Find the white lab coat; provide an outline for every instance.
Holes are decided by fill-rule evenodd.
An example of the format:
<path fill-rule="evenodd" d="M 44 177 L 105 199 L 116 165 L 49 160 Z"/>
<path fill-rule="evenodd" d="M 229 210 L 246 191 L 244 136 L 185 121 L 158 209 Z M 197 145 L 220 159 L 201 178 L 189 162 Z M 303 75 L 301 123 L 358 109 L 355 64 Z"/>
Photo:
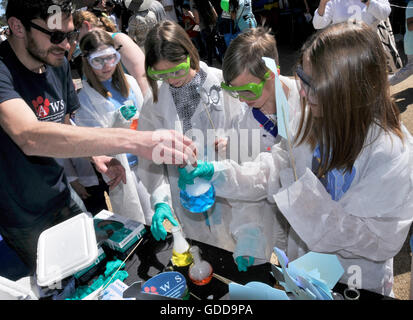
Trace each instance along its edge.
<path fill-rule="evenodd" d="M 68 158 L 63 160 L 63 164 L 67 178 L 68 182 L 70 183 L 76 180 L 81 184 L 86 187 L 96 186 L 99 185 L 98 177 L 97 176 L 91 163 L 89 159 L 85 158 Z"/>
<path fill-rule="evenodd" d="M 80 126 L 97 127 L 122 127 L 129 128 L 130 122 L 125 120 L 121 114 L 109 100 L 104 97 L 89 85 L 87 81 L 83 79 L 82 84 L 83 86 L 78 95 L 81 107 L 77 111 L 75 115 L 75 123 Z M 113 156 L 119 160 L 125 169 L 126 173 L 126 184 L 121 183 L 112 190 L 109 191 L 109 196 L 113 212 L 115 213 L 142 223 L 147 224 L 147 220 L 151 221 L 151 212 L 144 212 L 142 207 L 135 176 L 130 167 L 127 159 L 126 154 L 119 154 Z M 125 74 L 128 82 L 135 96 L 138 103 L 137 109 L 143 104 L 143 99 L 141 91 L 135 79 L 129 75 Z"/>
<path fill-rule="evenodd" d="M 359 0 L 331 0 L 326 4 L 324 16 L 319 16 L 318 9 L 314 12 L 313 23 L 314 29 L 322 29 L 328 26 L 328 25 L 343 22 L 349 19 L 355 19 L 358 21 L 362 21 L 375 28 L 381 20 L 386 20 L 389 16 L 391 12 L 391 8 L 388 0 L 370 0 L 370 3 L 368 7 Z"/>
<path fill-rule="evenodd" d="M 227 201 L 217 197 L 214 206 L 207 211 L 207 217 L 202 213 L 198 214 L 190 212 L 183 208 L 180 202 L 180 190 L 178 186 L 179 173 L 175 165 L 158 165 L 148 160 L 140 159 L 138 166 L 139 175 L 151 196 L 152 209 L 159 202 L 168 203 L 183 229 L 185 235 L 189 238 L 213 245 L 230 251 L 234 251 L 234 241 L 230 234 L 229 227 L 231 219 L 231 209 Z M 149 131 L 160 129 L 174 129 L 179 132 L 184 132 L 177 113 L 173 98 L 170 92 L 168 83 L 164 82 L 159 85 L 158 102 L 154 104 L 150 103 L 145 104 L 140 115 L 140 122 L 138 130 Z M 208 107 L 215 129 L 221 128 L 225 129 L 230 127 L 232 117 L 240 111 L 239 106 L 241 102 L 220 90 L 220 98 L 217 105 Z M 200 129 L 206 138 L 207 132 L 211 127 L 204 105 L 201 101 L 191 119 L 192 129 Z M 222 80 L 222 71 L 215 68 L 208 67 L 205 63 L 201 62 L 200 67 L 206 72 L 207 76 L 203 86 L 208 91 L 213 86 L 219 87 Z M 201 151 L 205 142 L 199 139 L 195 141 Z M 214 150 L 213 139 L 207 147 Z M 207 154 L 205 149 L 203 154 Z"/>
<path fill-rule="evenodd" d="M 74 180 L 75 180 L 72 174 L 74 172 L 70 172 L 70 176 L 68 173 L 69 170 L 74 170 L 73 165 L 70 161 L 76 159 L 85 159 L 83 158 L 76 158 L 72 159 L 60 158 L 55 158 L 56 162 L 62 167 L 64 168 L 68 183 L 67 185 L 71 195 L 71 199 L 77 204 L 82 211 L 83 212 L 88 212 L 88 211 L 82 199 L 81 198 L 73 188 L 70 183 Z M 86 181 L 91 182 L 92 179 L 87 179 L 87 177 L 86 176 Z"/>
<path fill-rule="evenodd" d="M 393 269 L 393 258 L 400 250 L 407 236 L 413 218 L 413 138 L 403 125 L 404 143 L 393 134 L 387 135 L 375 124 L 370 129 L 365 146 L 354 164 L 356 173 L 350 187 L 339 201 L 333 201 L 320 181 L 311 171 L 312 151 L 308 145 L 302 145 L 292 149 L 296 165 L 298 181 L 294 182 L 287 148 L 284 138 L 280 143 L 273 146 L 271 153 L 261 153 L 256 160 L 242 166 L 228 160 L 214 163 L 215 171 L 212 179 L 218 196 L 227 198 L 249 200 L 267 199 L 275 203 L 291 225 L 288 242 L 288 256 L 291 261 L 309 251 L 336 254 L 345 270 L 340 282 L 388 295 L 392 295 Z"/>
<path fill-rule="evenodd" d="M 233 218 L 234 224 L 232 225 L 231 232 L 235 238 L 243 245 L 238 245 L 234 254 L 234 259 L 238 256 L 251 256 L 256 258 L 254 264 L 258 264 L 270 261 L 274 246 L 275 246 L 287 252 L 287 238 L 289 226 L 288 223 L 275 204 L 265 199 L 258 201 L 229 201 L 233 210 Z M 249 132 L 248 139 L 241 137 L 240 142 L 241 147 L 248 147 L 248 155 L 252 160 L 256 158 L 260 152 L 269 152 L 274 144 L 279 143 L 281 139 L 280 135 L 275 137 L 265 130 L 255 118 L 252 112 L 253 109 L 244 104 L 242 114 L 235 120 L 234 127 L 239 133 L 242 129 L 248 129 Z M 291 119 L 297 116 L 300 105 L 300 97 L 297 85 L 295 80 L 284 76 L 280 76 L 280 80 L 287 91 L 286 97 L 290 108 L 289 114 Z M 259 143 L 256 143 L 251 132 L 255 130 L 259 135 Z M 239 163 L 247 161 L 240 153 Z"/>

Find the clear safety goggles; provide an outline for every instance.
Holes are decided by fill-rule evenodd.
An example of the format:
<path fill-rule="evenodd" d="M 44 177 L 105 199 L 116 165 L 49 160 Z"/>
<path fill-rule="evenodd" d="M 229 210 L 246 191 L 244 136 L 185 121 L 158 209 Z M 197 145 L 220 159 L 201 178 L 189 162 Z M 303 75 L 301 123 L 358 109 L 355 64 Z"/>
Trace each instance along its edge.
<path fill-rule="evenodd" d="M 299 81 L 298 80 L 299 89 L 303 89 L 307 97 L 311 94 L 314 93 L 314 86 L 313 86 L 311 78 L 304 72 L 302 66 L 300 65 L 298 65 L 296 69 L 296 73 L 298 77 Z"/>
<path fill-rule="evenodd" d="M 296 74 L 298 78 L 297 80 L 298 88 L 299 90 L 303 89 L 305 93 L 308 102 L 312 104 L 317 104 L 317 99 L 315 93 L 315 88 L 313 84 L 313 82 L 310 76 L 305 73 L 301 65 L 298 65 L 296 69 Z"/>
<path fill-rule="evenodd" d="M 148 76 L 154 80 L 161 80 L 161 81 L 169 79 L 176 79 L 181 78 L 187 75 L 189 71 L 190 67 L 190 58 L 191 57 L 187 56 L 186 62 L 181 63 L 174 67 L 169 69 L 163 70 L 155 70 L 151 67 L 148 67 L 147 72 Z"/>
<path fill-rule="evenodd" d="M 119 53 L 115 48 L 111 47 L 102 50 L 94 52 L 87 57 L 89 63 L 92 68 L 99 70 L 103 69 L 106 64 L 111 67 L 116 66 L 119 62 L 121 58 L 120 54 Z"/>
<path fill-rule="evenodd" d="M 255 100 L 261 97 L 265 83 L 269 79 L 270 75 L 270 71 L 267 71 L 264 76 L 264 79 L 259 83 L 249 83 L 245 85 L 241 86 L 230 86 L 228 85 L 224 82 L 221 83 L 221 87 L 225 90 L 228 91 L 231 96 L 235 98 L 241 98 L 245 100 Z"/>

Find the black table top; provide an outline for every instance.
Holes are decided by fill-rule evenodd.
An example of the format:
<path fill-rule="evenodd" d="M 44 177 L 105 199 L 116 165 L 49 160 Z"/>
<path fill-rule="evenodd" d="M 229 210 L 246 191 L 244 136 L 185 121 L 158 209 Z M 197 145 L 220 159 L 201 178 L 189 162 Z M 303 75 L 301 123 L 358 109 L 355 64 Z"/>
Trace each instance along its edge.
<path fill-rule="evenodd" d="M 169 271 L 178 271 L 186 278 L 188 289 L 190 293 L 190 300 L 197 299 L 205 300 L 208 299 L 213 300 L 228 299 L 227 294 L 229 290 L 227 284 L 213 277 L 208 284 L 201 286 L 196 285 L 192 283 L 188 276 L 188 271 L 189 267 L 174 267 L 171 262 L 173 242 L 172 234 L 168 234 L 167 238 L 163 241 L 156 241 L 152 236 L 149 229 L 143 240 L 136 250 L 129 258 L 125 264 L 125 269 L 129 275 L 124 281 L 129 286 L 133 283 L 139 281 L 144 282 L 162 272 Z M 207 261 L 212 265 L 214 273 L 239 284 L 246 284 L 252 281 L 257 281 L 265 283 L 271 286 L 275 286 L 276 282 L 271 273 L 271 264 L 267 263 L 249 267 L 246 272 L 239 272 L 235 263 L 231 252 L 195 240 L 187 239 L 190 245 L 199 247 L 202 258 Z M 360 290 L 360 300 L 381 300 L 392 299 L 366 290 Z M 343 284 L 339 283 L 333 289 L 334 292 L 342 293 L 348 287 Z"/>

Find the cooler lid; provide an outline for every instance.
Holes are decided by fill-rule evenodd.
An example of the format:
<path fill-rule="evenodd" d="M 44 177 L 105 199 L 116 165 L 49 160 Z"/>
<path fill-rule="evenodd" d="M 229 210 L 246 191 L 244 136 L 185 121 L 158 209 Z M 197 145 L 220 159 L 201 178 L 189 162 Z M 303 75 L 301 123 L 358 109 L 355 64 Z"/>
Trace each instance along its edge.
<path fill-rule="evenodd" d="M 42 232 L 39 238 L 37 248 L 37 282 L 39 286 L 49 286 L 65 278 L 90 265 L 97 259 L 98 253 L 98 249 L 93 221 L 93 217 L 85 213 L 81 213 Z"/>

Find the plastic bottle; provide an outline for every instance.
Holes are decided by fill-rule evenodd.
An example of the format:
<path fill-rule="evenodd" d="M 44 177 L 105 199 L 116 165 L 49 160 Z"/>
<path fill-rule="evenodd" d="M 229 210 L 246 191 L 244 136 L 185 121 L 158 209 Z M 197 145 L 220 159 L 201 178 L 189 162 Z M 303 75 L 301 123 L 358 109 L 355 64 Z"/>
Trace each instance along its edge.
<path fill-rule="evenodd" d="M 198 177 L 194 179 L 194 185 L 186 185 L 186 190 L 180 190 L 180 200 L 183 207 L 189 211 L 193 213 L 201 213 L 206 211 L 214 205 L 215 201 L 215 190 L 212 184 L 208 181 L 204 179 Z M 190 172 L 195 169 L 190 165 L 186 165 L 186 171 Z"/>
<path fill-rule="evenodd" d="M 199 248 L 197 246 L 193 246 L 189 250 L 193 258 L 193 262 L 189 268 L 188 274 L 191 281 L 195 284 L 200 286 L 208 284 L 211 281 L 213 273 L 213 269 L 210 263 L 202 259 L 199 252 Z"/>
<path fill-rule="evenodd" d="M 171 230 L 173 238 L 172 261 L 173 265 L 179 267 L 183 267 L 187 266 L 191 264 L 193 260 L 191 253 L 189 251 L 190 247 L 183 235 L 180 226 L 173 226 Z"/>

